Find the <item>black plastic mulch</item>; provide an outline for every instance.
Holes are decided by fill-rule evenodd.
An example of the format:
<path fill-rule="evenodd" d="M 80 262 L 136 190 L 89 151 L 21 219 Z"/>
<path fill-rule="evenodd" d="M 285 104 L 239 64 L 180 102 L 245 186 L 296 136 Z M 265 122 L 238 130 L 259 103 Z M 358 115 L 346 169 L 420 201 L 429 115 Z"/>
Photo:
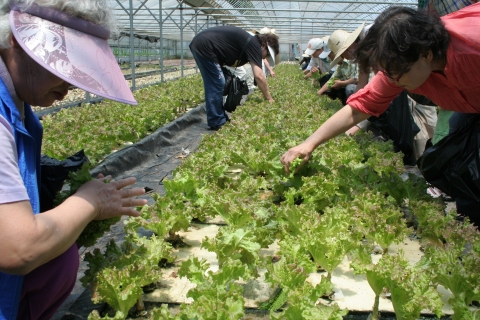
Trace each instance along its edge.
<path fill-rule="evenodd" d="M 173 170 L 177 167 L 188 154 L 196 150 L 201 141 L 203 135 L 215 132 L 210 130 L 206 122 L 205 105 L 202 104 L 173 121 L 137 143 L 122 149 L 110 155 L 92 171 L 93 177 L 100 173 L 107 175 L 111 175 L 114 179 L 118 179 L 133 176 L 137 178 L 137 182 L 135 186 L 146 188 L 148 192 L 155 192 L 164 193 L 162 180 L 171 174 Z M 146 197 L 149 201 L 153 201 L 150 197 Z"/>

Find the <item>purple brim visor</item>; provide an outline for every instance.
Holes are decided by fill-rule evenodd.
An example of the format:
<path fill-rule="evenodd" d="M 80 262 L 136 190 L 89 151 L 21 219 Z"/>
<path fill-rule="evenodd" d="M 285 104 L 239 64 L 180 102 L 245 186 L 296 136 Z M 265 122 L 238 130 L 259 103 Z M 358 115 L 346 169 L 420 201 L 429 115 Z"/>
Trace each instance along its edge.
<path fill-rule="evenodd" d="M 10 12 L 10 23 L 13 35 L 26 53 L 38 63 L 52 73 L 72 85 L 99 96 L 127 104 L 138 105 L 119 67 L 107 41 L 110 34 L 109 30 L 103 27 L 53 9 L 33 5 L 24 12 L 13 6 Z"/>

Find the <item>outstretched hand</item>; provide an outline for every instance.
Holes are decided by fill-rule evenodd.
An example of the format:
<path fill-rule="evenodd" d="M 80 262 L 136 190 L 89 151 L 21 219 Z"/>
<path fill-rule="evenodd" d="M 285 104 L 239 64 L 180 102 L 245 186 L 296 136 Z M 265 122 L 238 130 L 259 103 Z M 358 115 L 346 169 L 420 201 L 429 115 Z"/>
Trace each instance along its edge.
<path fill-rule="evenodd" d="M 297 171 L 310 159 L 311 153 L 308 149 L 301 144 L 297 146 L 289 149 L 281 158 L 281 162 L 284 166 L 285 172 L 290 175 L 290 166 L 293 161 L 298 158 L 302 159 L 302 163 L 300 165 L 296 170 Z"/>
<path fill-rule="evenodd" d="M 102 220 L 118 216 L 128 215 L 129 216 L 139 216 L 140 214 L 134 207 L 146 205 L 147 201 L 146 199 L 136 199 L 134 198 L 145 193 L 144 188 L 125 188 L 132 185 L 136 182 L 136 178 L 132 177 L 127 178 L 116 181 L 112 180 L 111 176 L 104 177 L 101 173 L 97 178 L 82 185 L 74 195 L 81 197 L 87 201 L 93 206 L 96 213 L 96 216 L 94 220 Z"/>

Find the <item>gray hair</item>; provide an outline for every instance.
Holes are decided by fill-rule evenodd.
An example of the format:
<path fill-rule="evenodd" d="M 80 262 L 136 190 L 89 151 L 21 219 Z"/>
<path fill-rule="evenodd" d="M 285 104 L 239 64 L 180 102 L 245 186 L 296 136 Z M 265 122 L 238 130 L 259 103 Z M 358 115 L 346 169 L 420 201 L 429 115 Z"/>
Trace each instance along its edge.
<path fill-rule="evenodd" d="M 0 0 L 0 49 L 5 49 L 10 48 L 10 37 L 12 33 L 9 22 L 10 3 L 14 3 L 18 4 L 20 8 L 25 9 L 35 3 L 39 6 L 53 8 L 71 15 L 94 23 L 105 27 L 110 30 L 112 35 L 118 32 L 115 16 L 109 7 L 107 0 Z"/>

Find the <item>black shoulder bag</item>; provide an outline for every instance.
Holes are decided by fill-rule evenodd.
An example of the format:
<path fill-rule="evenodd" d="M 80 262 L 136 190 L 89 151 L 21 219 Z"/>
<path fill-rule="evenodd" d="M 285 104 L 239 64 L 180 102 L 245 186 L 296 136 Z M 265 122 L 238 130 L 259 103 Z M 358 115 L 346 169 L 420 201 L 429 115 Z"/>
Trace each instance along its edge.
<path fill-rule="evenodd" d="M 245 95 L 249 92 L 247 83 L 245 80 L 241 80 L 236 76 L 231 71 L 227 69 L 222 67 L 225 79 L 225 85 L 223 94 L 227 96 L 226 100 L 223 106 L 224 110 L 229 112 L 233 112 L 240 103 L 243 95 Z M 251 39 L 250 36 L 243 48 L 238 60 L 239 62 L 243 54 Z"/>
<path fill-rule="evenodd" d="M 480 115 L 475 114 L 460 128 L 453 133 L 447 136 L 431 147 L 426 150 L 417 162 L 418 167 L 425 179 L 427 181 L 450 196 L 480 201 Z"/>

